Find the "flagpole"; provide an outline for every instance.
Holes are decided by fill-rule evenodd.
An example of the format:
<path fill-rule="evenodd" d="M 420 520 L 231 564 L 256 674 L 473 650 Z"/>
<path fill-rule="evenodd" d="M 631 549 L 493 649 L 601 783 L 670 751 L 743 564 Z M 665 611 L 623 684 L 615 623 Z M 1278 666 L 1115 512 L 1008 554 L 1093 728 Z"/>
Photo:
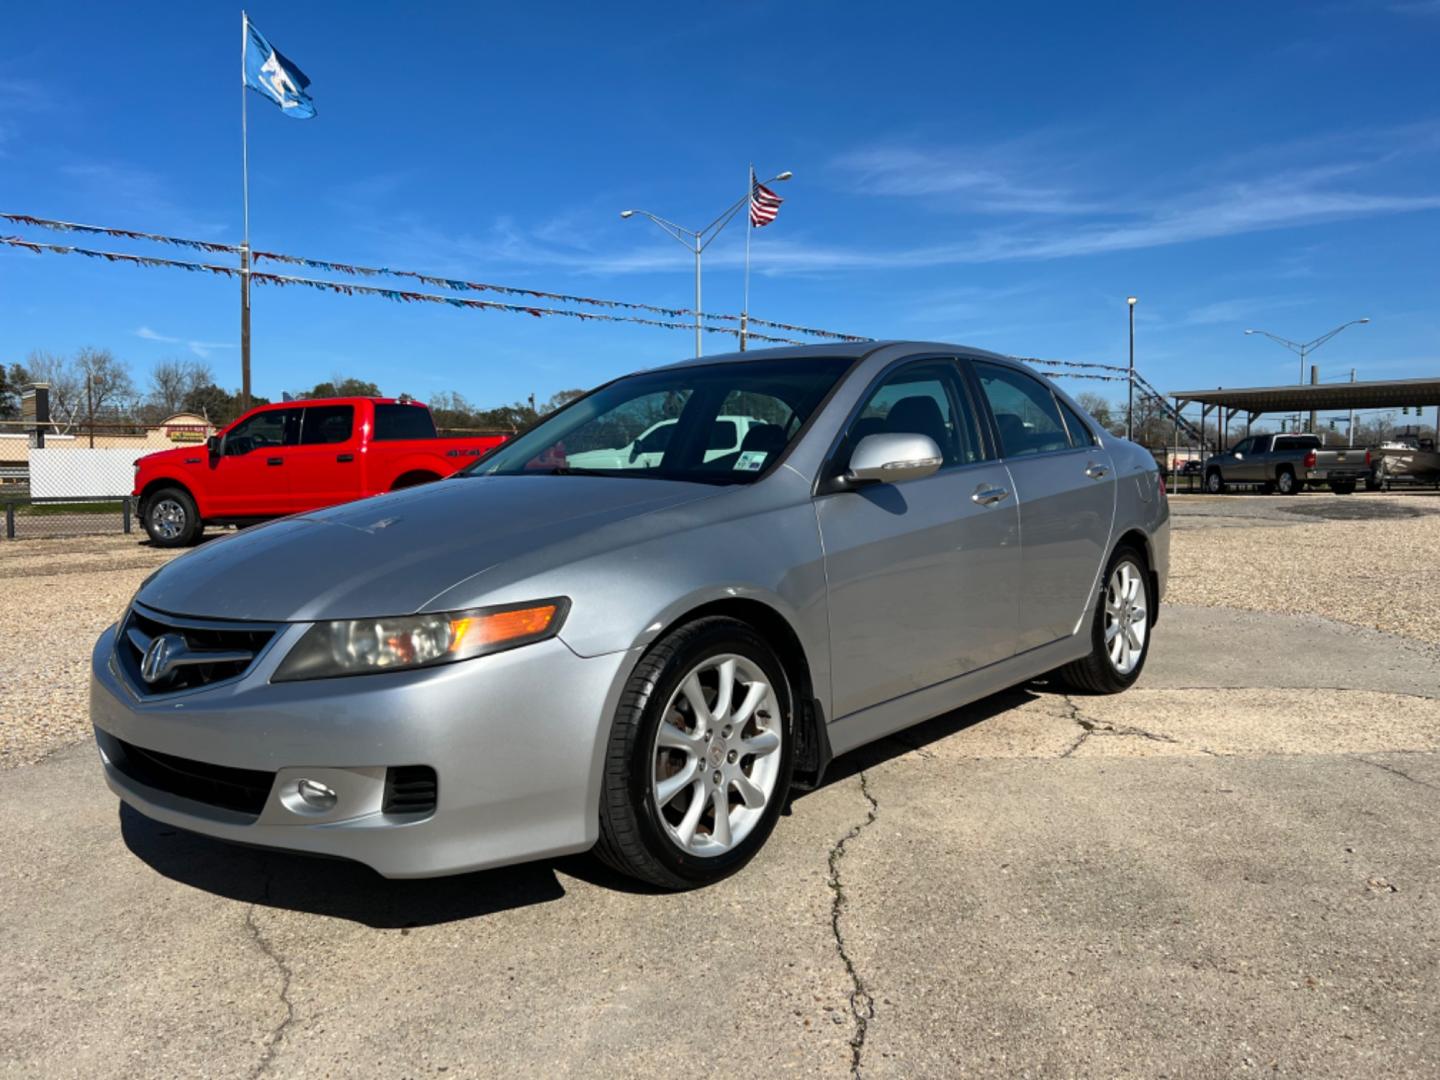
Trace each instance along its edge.
<path fill-rule="evenodd" d="M 754 197 L 755 175 L 752 162 L 748 170 L 747 204 L 746 211 L 746 234 L 743 294 L 739 341 L 739 351 L 746 351 L 748 327 L 748 297 L 750 266 L 750 245 L 753 222 L 751 211 Z"/>
<path fill-rule="evenodd" d="M 248 14 L 242 10 L 242 76 L 241 85 L 242 107 L 242 162 L 243 236 L 240 255 L 241 319 L 241 411 L 249 410 L 251 400 L 250 333 L 250 265 L 248 175 L 248 101 L 245 64 L 248 41 Z"/>

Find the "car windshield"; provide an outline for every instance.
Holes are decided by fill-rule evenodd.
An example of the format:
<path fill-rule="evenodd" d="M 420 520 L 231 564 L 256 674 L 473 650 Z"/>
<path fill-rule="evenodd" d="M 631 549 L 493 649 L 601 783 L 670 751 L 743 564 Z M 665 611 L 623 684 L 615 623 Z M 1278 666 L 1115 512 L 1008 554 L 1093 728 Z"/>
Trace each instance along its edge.
<path fill-rule="evenodd" d="M 617 380 L 584 397 L 465 470 L 470 476 L 595 474 L 720 483 L 749 483 L 780 456 L 850 363 L 850 358 L 825 356 L 685 366 L 638 374 Z"/>

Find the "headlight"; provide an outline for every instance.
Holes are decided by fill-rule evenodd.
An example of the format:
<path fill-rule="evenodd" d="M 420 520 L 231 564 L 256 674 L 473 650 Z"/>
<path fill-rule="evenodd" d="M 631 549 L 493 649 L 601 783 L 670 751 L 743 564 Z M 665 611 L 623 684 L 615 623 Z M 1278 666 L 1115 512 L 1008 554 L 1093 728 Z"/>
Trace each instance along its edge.
<path fill-rule="evenodd" d="M 271 681 L 290 681 L 413 669 L 468 659 L 543 640 L 557 634 L 570 605 L 568 598 L 559 597 L 539 601 L 445 613 L 317 623 L 292 647 Z"/>

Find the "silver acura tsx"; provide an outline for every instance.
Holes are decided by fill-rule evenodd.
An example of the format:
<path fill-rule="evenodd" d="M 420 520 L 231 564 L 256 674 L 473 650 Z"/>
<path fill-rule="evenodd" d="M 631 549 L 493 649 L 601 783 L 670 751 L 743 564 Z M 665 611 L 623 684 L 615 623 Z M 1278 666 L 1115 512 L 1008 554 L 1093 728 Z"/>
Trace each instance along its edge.
<path fill-rule="evenodd" d="M 738 869 L 763 846 L 791 790 L 818 785 L 832 757 L 1022 681 L 1050 673 L 1084 692 L 1120 692 L 1141 674 L 1166 580 L 1169 532 L 1165 487 L 1150 453 L 1107 434 L 1047 380 L 1001 356 L 939 343 L 870 343 L 740 353 L 641 372 L 600 386 L 449 480 L 278 521 L 204 545 L 151 575 L 93 650 L 91 714 L 108 784 L 129 805 L 160 822 L 229 840 L 356 859 L 389 878 L 440 875 L 590 849 L 618 869 L 666 888 L 702 886 Z"/>

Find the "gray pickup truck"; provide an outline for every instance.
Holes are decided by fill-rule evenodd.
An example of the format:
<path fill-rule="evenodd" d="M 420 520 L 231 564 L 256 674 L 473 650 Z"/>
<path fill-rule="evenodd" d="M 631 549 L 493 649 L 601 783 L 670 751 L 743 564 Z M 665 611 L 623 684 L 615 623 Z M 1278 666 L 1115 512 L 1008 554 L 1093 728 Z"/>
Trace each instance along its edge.
<path fill-rule="evenodd" d="M 1295 494 L 1307 486 L 1328 485 L 1336 494 L 1351 494 L 1370 474 L 1369 454 L 1364 448 L 1326 449 L 1320 437 L 1313 434 L 1268 434 L 1249 437 L 1234 446 L 1231 451 L 1211 457 L 1205 464 L 1205 491 L 1218 495 L 1233 485 L 1256 485 L 1266 492 L 1275 491 L 1288 495 Z"/>

